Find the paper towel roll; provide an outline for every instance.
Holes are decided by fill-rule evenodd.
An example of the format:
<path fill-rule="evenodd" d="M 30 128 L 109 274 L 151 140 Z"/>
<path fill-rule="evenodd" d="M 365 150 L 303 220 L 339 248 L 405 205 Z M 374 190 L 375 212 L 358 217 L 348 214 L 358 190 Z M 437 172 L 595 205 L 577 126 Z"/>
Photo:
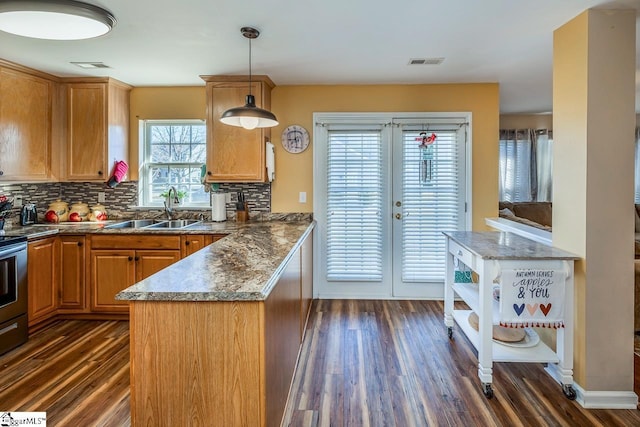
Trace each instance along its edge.
<path fill-rule="evenodd" d="M 226 197 L 225 193 L 211 193 L 211 217 L 212 221 L 226 221 Z"/>

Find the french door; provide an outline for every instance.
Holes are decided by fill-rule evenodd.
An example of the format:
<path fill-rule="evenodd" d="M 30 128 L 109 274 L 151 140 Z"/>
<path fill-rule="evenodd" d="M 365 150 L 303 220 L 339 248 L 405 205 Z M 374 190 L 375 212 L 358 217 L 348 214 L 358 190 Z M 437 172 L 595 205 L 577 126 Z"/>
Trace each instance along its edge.
<path fill-rule="evenodd" d="M 467 173 L 466 140 L 469 118 L 465 115 L 414 115 L 408 116 L 379 114 L 316 114 L 314 137 L 314 216 L 318 223 L 316 284 L 315 293 L 319 298 L 442 298 L 444 274 L 444 239 L 441 232 L 466 229 L 467 220 Z"/>

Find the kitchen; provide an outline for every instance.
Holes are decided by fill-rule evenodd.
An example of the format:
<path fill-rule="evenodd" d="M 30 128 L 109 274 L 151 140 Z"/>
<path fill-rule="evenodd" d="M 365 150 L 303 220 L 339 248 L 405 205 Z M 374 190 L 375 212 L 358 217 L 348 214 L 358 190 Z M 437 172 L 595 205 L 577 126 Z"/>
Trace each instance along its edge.
<path fill-rule="evenodd" d="M 487 170 L 474 172 L 478 174 L 473 186 L 473 216 L 471 226 L 475 229 L 485 229 L 484 218 L 495 216 L 496 197 L 492 180 L 487 177 L 496 161 L 496 149 L 493 145 L 497 131 L 499 95 L 498 85 L 493 83 L 479 84 L 358 86 L 276 86 L 272 92 L 271 108 L 284 123 L 273 132 L 277 135 L 288 124 L 297 123 L 309 130 L 313 129 L 312 111 L 340 111 L 346 109 L 352 111 L 471 111 L 474 119 L 474 163 L 485 165 Z M 196 118 L 206 120 L 206 89 L 202 86 L 164 88 L 158 87 L 132 87 L 130 94 L 130 107 L 129 120 L 133 125 L 139 119 L 151 118 L 158 119 L 169 118 L 173 119 Z M 313 194 L 312 155 L 311 149 L 296 155 L 289 155 L 276 143 L 276 180 L 265 190 L 256 190 L 262 194 L 269 191 L 270 212 L 296 212 L 309 213 L 314 209 L 310 198 L 307 203 L 300 203 L 299 193 Z M 78 183 L 48 183 L 36 185 L 20 184 L 33 189 L 28 191 L 40 192 L 44 188 L 51 188 L 50 194 L 62 195 L 82 191 L 86 185 Z M 132 166 L 129 171 L 131 183 L 125 182 L 111 191 L 105 191 L 107 202 L 112 196 L 119 200 L 119 191 L 131 185 L 125 196 L 135 198 L 137 193 L 135 186 L 137 170 Z M 123 208 L 105 202 L 109 212 L 116 214 L 120 210 L 127 213 L 120 217 L 143 215 L 139 210 L 127 211 L 127 207 L 136 203 L 126 202 Z M 129 132 L 130 147 L 136 147 L 140 141 L 136 126 L 132 125 Z M 129 165 L 139 164 L 137 150 L 132 149 L 129 156 Z M 102 187 L 97 183 L 97 188 L 88 186 L 88 197 L 95 197 Z M 246 46 L 241 39 L 236 47 L 244 53 Z M 62 154 L 51 151 L 52 165 L 56 165 L 55 157 Z M 257 52 L 264 41 L 260 40 L 254 44 Z M 162 215 L 162 210 L 150 211 L 150 215 Z M 347 98 L 351 100 L 347 108 L 341 100 Z M 43 209 L 54 199 L 48 198 L 44 203 Z M 253 198 L 245 190 L 250 203 Z M 198 211 L 187 214 L 196 216 Z M 231 187 L 230 192 L 237 191 Z"/>

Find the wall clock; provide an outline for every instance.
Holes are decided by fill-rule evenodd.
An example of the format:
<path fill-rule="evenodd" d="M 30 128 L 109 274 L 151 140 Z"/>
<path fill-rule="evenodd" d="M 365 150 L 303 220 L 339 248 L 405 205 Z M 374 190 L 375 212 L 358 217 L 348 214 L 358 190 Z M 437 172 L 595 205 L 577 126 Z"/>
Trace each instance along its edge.
<path fill-rule="evenodd" d="M 301 126 L 297 125 L 290 125 L 283 130 L 282 135 L 282 144 L 285 150 L 291 153 L 297 154 L 303 152 L 308 146 L 310 141 L 309 134 L 307 130 Z"/>

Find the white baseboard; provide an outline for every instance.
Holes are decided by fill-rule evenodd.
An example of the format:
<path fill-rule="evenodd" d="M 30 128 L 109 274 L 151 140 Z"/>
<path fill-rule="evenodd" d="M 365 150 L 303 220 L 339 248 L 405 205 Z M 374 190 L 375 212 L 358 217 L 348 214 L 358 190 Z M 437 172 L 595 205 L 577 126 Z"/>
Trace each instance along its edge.
<path fill-rule="evenodd" d="M 632 391 L 586 391 L 578 383 L 573 383 L 573 387 L 576 392 L 576 401 L 583 407 L 587 409 L 629 409 L 633 410 L 637 409 L 638 403 L 638 396 Z M 545 369 L 550 376 L 559 383 L 561 383 L 556 364 L 549 364 Z"/>

